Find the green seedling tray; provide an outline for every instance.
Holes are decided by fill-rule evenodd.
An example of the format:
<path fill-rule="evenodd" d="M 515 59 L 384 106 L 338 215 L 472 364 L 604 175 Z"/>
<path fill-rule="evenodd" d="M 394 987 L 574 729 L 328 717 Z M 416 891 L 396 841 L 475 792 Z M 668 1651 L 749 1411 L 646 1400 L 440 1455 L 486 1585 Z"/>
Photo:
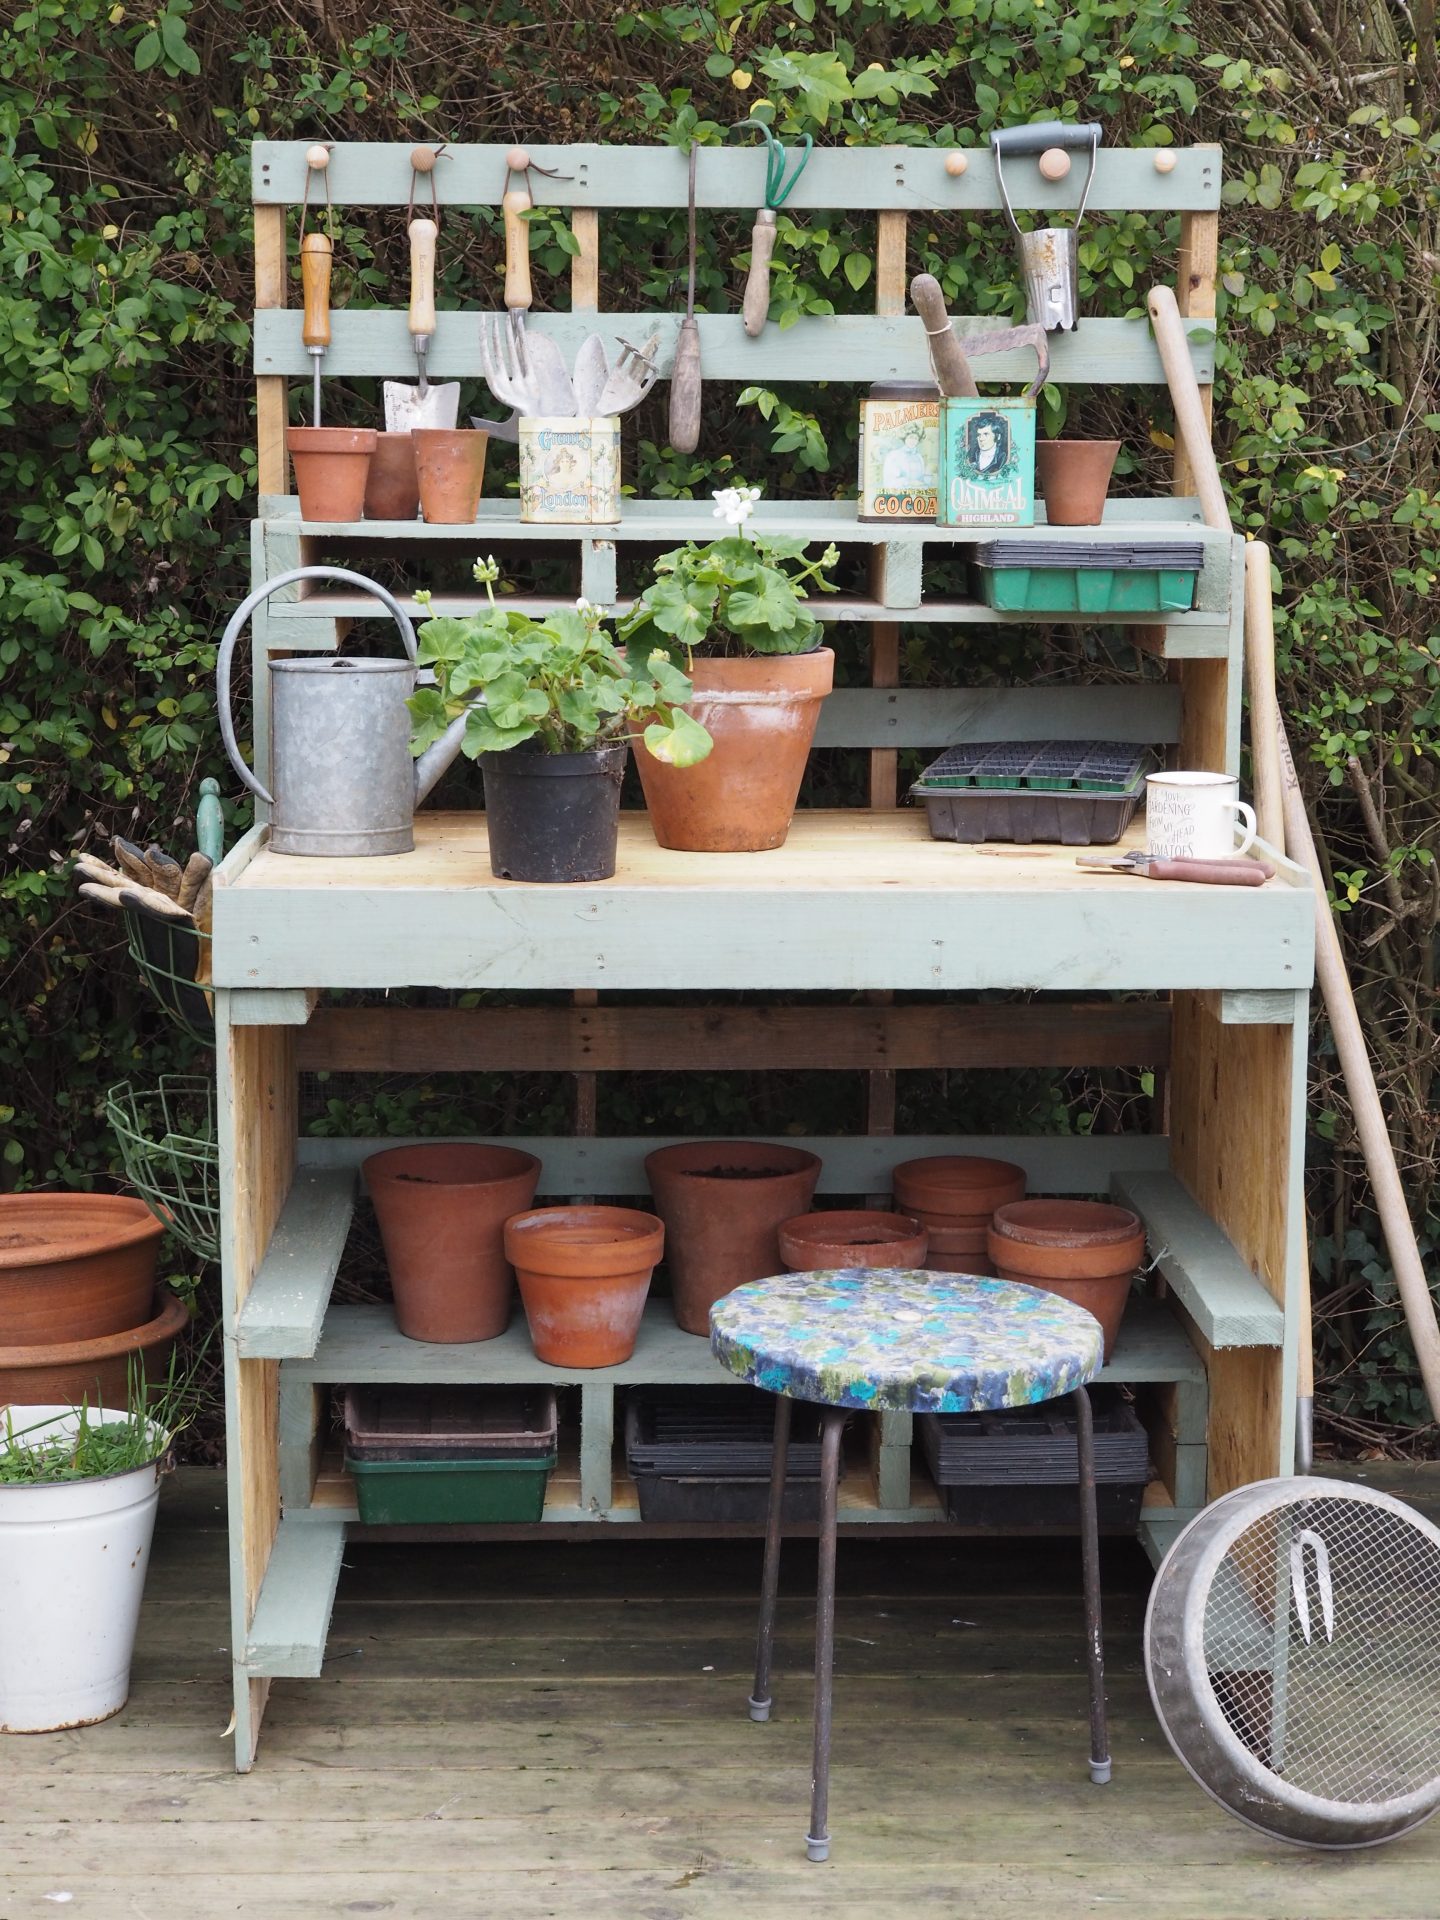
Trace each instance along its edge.
<path fill-rule="evenodd" d="M 1193 606 L 1197 570 L 1046 568 L 1020 567 L 976 568 L 981 598 L 992 609 L 1008 611 L 1126 613 L 1185 611 Z"/>
<path fill-rule="evenodd" d="M 347 1455 L 347 1466 L 354 1479 L 361 1523 L 372 1525 L 526 1523 L 542 1519 L 547 1479 L 558 1457 L 553 1453 L 539 1459 L 511 1460 L 361 1461 Z"/>

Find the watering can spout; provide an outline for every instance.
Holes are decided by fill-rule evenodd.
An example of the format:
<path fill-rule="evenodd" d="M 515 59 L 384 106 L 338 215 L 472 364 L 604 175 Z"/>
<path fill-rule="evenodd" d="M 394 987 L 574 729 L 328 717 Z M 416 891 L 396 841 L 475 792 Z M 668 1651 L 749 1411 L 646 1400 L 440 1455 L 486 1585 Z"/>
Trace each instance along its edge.
<path fill-rule="evenodd" d="M 426 800 L 443 775 L 451 766 L 459 753 L 469 715 L 468 708 L 447 727 L 443 735 L 418 758 L 415 765 L 415 804 L 417 808 Z"/>

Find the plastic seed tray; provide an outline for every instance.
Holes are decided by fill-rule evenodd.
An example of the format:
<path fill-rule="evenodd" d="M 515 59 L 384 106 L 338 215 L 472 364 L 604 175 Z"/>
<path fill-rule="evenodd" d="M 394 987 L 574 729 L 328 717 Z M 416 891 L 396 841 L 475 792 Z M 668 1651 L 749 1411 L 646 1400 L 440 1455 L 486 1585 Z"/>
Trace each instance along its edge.
<path fill-rule="evenodd" d="M 1196 578 L 1203 562 L 1204 546 L 1198 542 L 1163 542 L 1067 543 L 1038 541 L 980 543 L 976 551 L 979 592 L 985 604 L 1003 611 L 1126 613 L 1185 611 L 1193 606 Z"/>
<path fill-rule="evenodd" d="M 355 1482 L 361 1522 L 373 1525 L 527 1523 L 542 1518 L 547 1480 L 557 1460 L 557 1412 L 554 1388 L 503 1388 L 348 1387 L 345 1399 L 346 1465 Z"/>
<path fill-rule="evenodd" d="M 1038 1406 L 971 1415 L 921 1415 L 919 1421 L 920 1436 L 933 1479 L 944 1493 L 950 1519 L 984 1527 L 1078 1527 L 1078 1470 L 1075 1417 L 1062 1400 Z M 1147 1436 L 1132 1407 L 1117 1393 L 1104 1388 L 1092 1390 L 1097 1506 L 1101 1525 L 1108 1530 L 1134 1531 L 1150 1473 Z"/>
<path fill-rule="evenodd" d="M 1058 842 L 1069 845 L 1113 844 L 1121 837 L 1144 793 L 1145 777 L 1155 764 L 1152 752 L 1122 742 L 1048 742 L 990 744 L 949 749 L 912 785 L 911 794 L 925 802 L 932 838 L 963 842 Z"/>
<path fill-rule="evenodd" d="M 681 1393 L 641 1391 L 630 1395 L 626 1411 L 626 1463 L 637 1488 L 642 1520 L 763 1525 L 767 1511 L 773 1448 L 774 1398 L 759 1391 L 722 1388 Z M 819 1519 L 819 1418 L 817 1410 L 799 1403 L 793 1406 L 783 1516 L 787 1523 Z"/>

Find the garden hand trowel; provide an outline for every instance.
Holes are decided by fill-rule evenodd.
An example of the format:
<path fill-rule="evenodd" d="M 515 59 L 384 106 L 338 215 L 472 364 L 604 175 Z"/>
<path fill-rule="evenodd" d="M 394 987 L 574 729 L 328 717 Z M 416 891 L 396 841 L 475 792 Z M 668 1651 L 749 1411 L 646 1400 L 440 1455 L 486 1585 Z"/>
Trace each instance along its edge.
<path fill-rule="evenodd" d="M 415 349 L 418 381 L 414 387 L 399 381 L 385 381 L 383 386 L 386 429 L 391 432 L 406 432 L 417 428 L 451 430 L 457 427 L 460 383 L 430 384 L 427 375 L 427 350 L 436 329 L 435 282 L 437 223 L 428 217 L 417 217 L 409 223 L 411 286 L 408 325 Z"/>

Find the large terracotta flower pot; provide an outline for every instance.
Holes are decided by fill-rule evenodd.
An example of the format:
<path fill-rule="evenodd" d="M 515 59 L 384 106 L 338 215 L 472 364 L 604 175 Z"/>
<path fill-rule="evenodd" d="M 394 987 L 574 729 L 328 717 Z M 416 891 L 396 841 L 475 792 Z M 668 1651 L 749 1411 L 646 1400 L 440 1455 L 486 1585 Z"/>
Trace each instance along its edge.
<path fill-rule="evenodd" d="M 421 507 L 426 524 L 463 524 L 475 521 L 482 490 L 489 434 L 473 429 L 416 429 L 412 431 Z"/>
<path fill-rule="evenodd" d="M 927 1263 L 927 1235 L 915 1220 L 896 1213 L 867 1209 L 808 1213 L 782 1222 L 778 1229 L 779 1251 L 787 1267 L 797 1272 L 849 1268 L 923 1268 Z"/>
<path fill-rule="evenodd" d="M 658 1149 L 646 1157 L 645 1166 L 656 1208 L 667 1228 L 674 1315 L 683 1331 L 708 1336 L 710 1306 L 739 1285 L 784 1271 L 777 1233 L 781 1223 L 809 1208 L 822 1163 L 807 1150 L 755 1141 L 699 1140 Z"/>
<path fill-rule="evenodd" d="M 653 1270 L 664 1248 L 665 1228 L 660 1220 L 639 1210 L 602 1206 L 573 1206 L 538 1209 L 520 1214 L 505 1224 L 505 1252 L 515 1267 L 536 1356 L 547 1364 L 585 1369 L 619 1364 L 633 1354 Z"/>
<path fill-rule="evenodd" d="M 906 1213 L 948 1217 L 954 1223 L 986 1221 L 996 1208 L 1024 1197 L 1026 1178 L 1024 1169 L 1010 1162 L 978 1156 L 938 1155 L 903 1162 L 893 1170 L 892 1183 L 898 1208 Z"/>
<path fill-rule="evenodd" d="M 1121 448 L 1120 441 L 1090 441 L 1061 439 L 1036 443 L 1037 476 L 1044 498 L 1049 525 L 1100 525 L 1112 471 Z"/>
<path fill-rule="evenodd" d="M 410 521 L 416 519 L 420 496 L 413 435 L 410 431 L 398 432 L 378 432 L 368 471 L 364 499 L 364 514 L 367 519 Z"/>
<path fill-rule="evenodd" d="M 665 766 L 639 742 L 635 758 L 656 838 L 661 847 L 698 852 L 745 852 L 777 848 L 784 843 L 799 793 L 822 702 L 833 684 L 834 654 L 821 647 L 806 654 L 752 658 L 695 658 L 689 670 L 695 693 L 685 710 L 709 730 L 715 743 L 708 757 L 687 769 Z"/>
<path fill-rule="evenodd" d="M 39 1192 L 0 1196 L 0 1346 L 48 1346 L 124 1332 L 145 1320 L 153 1299 L 160 1239 L 166 1228 L 140 1200 L 123 1196 L 80 1192 Z"/>
<path fill-rule="evenodd" d="M 362 1167 L 375 1210 L 393 1287 L 397 1325 L 405 1337 L 440 1344 L 483 1341 L 497 1337 L 508 1325 L 513 1295 L 513 1274 L 504 1251 L 504 1222 L 532 1204 L 541 1168 L 538 1158 L 517 1149 L 473 1143 L 435 1143 L 392 1149 L 369 1157 Z"/>
<path fill-rule="evenodd" d="M 152 1316 L 139 1326 L 93 1339 L 40 1345 L 0 1347 L 0 1404 L 77 1404 L 84 1398 L 92 1406 L 125 1407 L 131 1360 L 137 1358 L 147 1381 L 161 1381 L 165 1377 L 174 1343 L 189 1318 L 187 1306 L 166 1288 L 156 1289 Z"/>
<path fill-rule="evenodd" d="M 998 1275 L 1054 1293 L 1090 1311 L 1101 1324 L 1105 1339 L 1105 1358 L 1111 1357 L 1134 1275 L 1144 1255 L 1145 1233 L 1138 1216 L 1126 1208 L 1093 1201 L 1029 1200 L 998 1209 L 989 1230 L 989 1251 Z"/>
<path fill-rule="evenodd" d="M 369 467 L 377 437 L 375 429 L 343 427 L 288 427 L 285 441 L 293 464 L 302 520 L 320 522 L 355 522 L 362 517 Z"/>

